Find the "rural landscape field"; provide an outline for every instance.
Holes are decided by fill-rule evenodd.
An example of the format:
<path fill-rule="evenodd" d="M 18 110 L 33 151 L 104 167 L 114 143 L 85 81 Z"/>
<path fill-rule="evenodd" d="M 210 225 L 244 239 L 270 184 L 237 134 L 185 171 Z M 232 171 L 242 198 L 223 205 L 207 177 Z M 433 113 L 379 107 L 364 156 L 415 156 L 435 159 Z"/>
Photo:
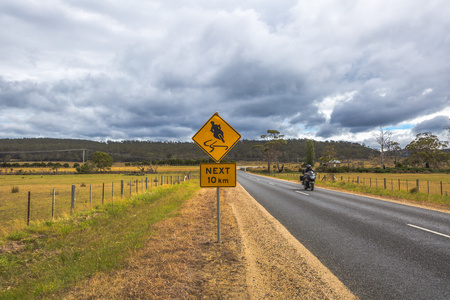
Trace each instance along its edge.
<path fill-rule="evenodd" d="M 119 165 L 112 169 L 122 174 L 82 174 L 72 175 L 76 171 L 71 169 L 64 170 L 70 174 L 50 175 L 4 175 L 0 177 L 0 219 L 2 220 L 1 233 L 5 234 L 14 229 L 20 229 L 29 222 L 36 222 L 63 218 L 74 212 L 92 209 L 102 204 L 118 202 L 133 195 L 144 192 L 159 186 L 178 184 L 186 180 L 188 176 L 193 176 L 199 172 L 192 167 L 171 167 L 161 168 L 160 173 L 146 176 L 140 175 L 128 175 L 127 171 L 132 172 L 137 169 Z M 30 169 L 29 172 L 37 172 L 52 173 L 51 169 Z M 75 186 L 75 205 L 72 209 L 71 203 L 72 197 L 72 186 Z M 28 218 L 28 198 L 31 202 L 30 217 Z"/>
<path fill-rule="evenodd" d="M 68 168 L 63 171 L 59 171 L 59 175 L 27 175 L 34 173 L 51 173 L 55 170 L 42 168 L 36 169 L 30 168 L 25 175 L 15 175 L 17 171 L 13 168 L 7 171 L 14 175 L 5 174 L 0 178 L 0 217 L 2 221 L 1 234 L 7 234 L 14 230 L 23 228 L 27 222 L 28 198 L 30 194 L 31 205 L 30 222 L 39 222 L 66 217 L 74 212 L 93 209 L 102 204 L 119 202 L 136 194 L 143 193 L 159 186 L 178 184 L 190 177 L 190 179 L 198 178 L 199 170 L 198 166 L 163 166 L 158 168 L 158 174 L 136 174 L 137 168 L 120 163 L 113 166 L 109 174 L 75 174 L 75 169 Z M 333 187 L 350 190 L 360 189 L 370 193 L 431 203 L 439 203 L 443 205 L 450 205 L 450 174 L 443 173 L 433 174 L 389 174 L 367 173 L 323 173 L 319 172 L 317 182 L 318 186 Z M 292 164 L 286 166 L 296 171 L 285 173 L 272 173 L 274 177 L 298 181 L 300 174 L 298 165 Z M 264 162 L 242 162 L 241 164 L 245 169 L 260 170 L 264 168 Z M 75 186 L 75 208 L 71 208 L 72 186 Z"/>
<path fill-rule="evenodd" d="M 151 250 L 153 256 L 171 264 L 172 272 L 162 265 L 155 271 L 154 276 L 167 276 L 166 281 L 152 283 L 152 298 L 164 299 L 168 294 L 178 298 L 214 295 L 213 298 L 227 298 L 250 293 L 257 296 L 259 288 L 246 286 L 241 283 L 246 270 L 268 291 L 275 291 L 259 273 L 256 266 L 247 270 L 242 242 L 258 249 L 258 244 L 250 245 L 252 239 L 260 235 L 262 229 L 254 230 L 244 236 L 239 235 L 239 223 L 248 222 L 255 213 L 250 205 L 245 210 L 242 201 L 249 196 L 241 188 L 223 189 L 224 233 L 225 242 L 216 245 L 214 224 L 217 220 L 212 189 L 199 189 L 199 163 L 209 161 L 203 158 L 198 160 L 154 160 L 150 162 L 114 162 L 107 153 L 96 152 L 87 158 L 95 160 L 94 155 L 108 159 L 109 166 L 103 169 L 100 159 L 95 170 L 81 167 L 94 167 L 93 162 L 62 161 L 37 165 L 34 161 L 19 161 L 4 163 L 0 176 L 0 299 L 21 298 L 67 298 L 103 297 L 146 298 L 150 292 L 139 287 L 118 289 L 105 282 L 114 278 L 115 271 L 131 274 L 128 268 L 139 261 L 138 257 Z M 379 173 L 378 160 L 373 158 L 347 161 L 347 166 L 373 168 L 376 172 L 327 172 L 318 162 L 313 166 L 318 169 L 316 183 L 318 187 L 368 195 L 445 211 L 450 211 L 450 174 L 444 171 L 432 173 Z M 297 288 L 291 288 L 289 283 L 277 279 L 279 292 L 292 297 L 299 297 L 298 285 L 306 279 L 317 282 L 305 297 L 322 294 L 328 297 L 354 297 L 344 286 L 331 284 L 332 280 L 317 277 L 310 265 L 314 259 L 302 262 L 305 274 L 295 272 Z M 272 166 L 272 172 L 268 172 L 266 161 L 250 160 L 235 162 L 238 169 L 264 176 L 275 177 L 299 184 L 304 163 L 297 162 L 277 163 Z M 268 248 L 261 253 L 260 261 L 269 260 L 275 246 L 282 252 L 292 246 L 283 244 L 283 229 L 280 228 L 267 243 Z M 181 227 L 173 228 L 170 222 L 188 222 L 186 218 L 199 218 L 199 224 L 185 223 L 186 228 L 197 228 L 186 233 Z M 122 275 L 121 283 L 127 286 L 134 285 L 135 278 Z M 194 272 L 196 280 L 187 283 L 182 272 Z M 167 282 L 184 282 L 174 290 L 167 290 Z M 177 239 L 177 244 L 163 244 L 168 234 Z M 292 264 L 296 257 L 287 255 L 283 264 Z M 213 267 L 219 260 L 223 263 L 220 271 Z M 187 248 L 195 256 L 183 256 Z M 221 275 L 221 281 L 205 279 Z M 334 276 L 325 269 L 321 276 Z M 246 215 L 238 216 L 237 207 L 241 209 Z M 162 253 L 158 244 L 172 255 Z M 245 152 L 247 148 L 240 145 L 241 151 Z M 319 263 L 314 263 L 316 268 L 322 268 Z"/>

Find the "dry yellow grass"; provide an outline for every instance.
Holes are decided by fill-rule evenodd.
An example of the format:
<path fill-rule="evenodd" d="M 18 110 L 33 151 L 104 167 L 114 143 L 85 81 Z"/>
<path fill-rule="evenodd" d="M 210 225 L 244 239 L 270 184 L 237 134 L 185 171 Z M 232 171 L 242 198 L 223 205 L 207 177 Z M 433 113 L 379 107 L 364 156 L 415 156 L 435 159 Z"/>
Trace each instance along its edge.
<path fill-rule="evenodd" d="M 0 218 L 1 222 L 0 235 L 19 229 L 26 225 L 28 206 L 28 195 L 30 191 L 31 205 L 31 221 L 40 221 L 52 219 L 53 190 L 55 190 L 55 203 L 54 218 L 64 217 L 71 213 L 72 184 L 76 186 L 75 205 L 75 211 L 93 208 L 97 205 L 119 201 L 123 198 L 161 185 L 161 176 L 163 176 L 164 184 L 173 184 L 184 179 L 185 172 L 174 173 L 179 169 L 171 168 L 169 174 L 154 174 L 142 176 L 132 176 L 121 174 L 49 175 L 6 175 L 0 176 Z M 122 193 L 122 180 L 123 182 L 123 196 Z M 13 193 L 14 188 L 17 192 Z"/>
<path fill-rule="evenodd" d="M 66 168 L 62 167 L 57 169 L 46 167 L 42 168 L 42 167 L 35 168 L 31 167 L 27 168 L 23 167 L 5 168 L 0 168 L 0 175 L 13 175 L 18 174 L 18 172 L 24 173 L 26 175 L 53 174 L 73 174 L 77 172 L 75 168 L 73 168 L 74 162 L 67 162 L 72 167 Z M 193 172 L 198 171 L 198 166 L 169 166 L 164 165 L 160 166 L 151 166 L 157 169 L 158 173 L 166 173 Z M 150 166 L 126 166 L 125 163 L 115 163 L 111 168 L 111 172 L 138 172 L 142 169 L 147 170 Z M 62 165 L 66 162 L 61 162 Z M 21 164 L 26 163 L 22 162 Z"/>
<path fill-rule="evenodd" d="M 450 174 L 445 174 L 441 173 L 437 174 L 398 174 L 388 173 L 384 174 L 380 173 L 339 173 L 333 174 L 321 173 L 319 177 L 320 181 L 326 174 L 329 178 L 333 175 L 339 181 L 350 182 L 373 187 L 384 187 L 384 179 L 386 179 L 386 189 L 409 191 L 413 188 L 417 187 L 417 180 L 419 185 L 419 192 L 440 195 L 442 187 L 442 195 L 450 194 Z"/>

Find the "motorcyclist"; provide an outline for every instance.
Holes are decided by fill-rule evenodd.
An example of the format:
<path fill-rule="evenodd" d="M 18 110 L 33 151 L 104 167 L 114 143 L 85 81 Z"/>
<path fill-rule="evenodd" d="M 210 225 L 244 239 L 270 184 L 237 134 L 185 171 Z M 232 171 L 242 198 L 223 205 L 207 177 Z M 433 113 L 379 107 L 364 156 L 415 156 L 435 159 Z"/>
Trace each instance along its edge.
<path fill-rule="evenodd" d="M 302 174 L 301 178 L 300 178 L 303 183 L 303 181 L 304 177 L 306 173 L 312 170 L 313 170 L 310 164 L 308 164 L 305 169 L 302 169 Z"/>
<path fill-rule="evenodd" d="M 303 170 L 303 175 L 304 175 L 308 172 L 312 170 L 312 168 L 310 164 L 309 164 L 305 167 L 307 168 Z"/>

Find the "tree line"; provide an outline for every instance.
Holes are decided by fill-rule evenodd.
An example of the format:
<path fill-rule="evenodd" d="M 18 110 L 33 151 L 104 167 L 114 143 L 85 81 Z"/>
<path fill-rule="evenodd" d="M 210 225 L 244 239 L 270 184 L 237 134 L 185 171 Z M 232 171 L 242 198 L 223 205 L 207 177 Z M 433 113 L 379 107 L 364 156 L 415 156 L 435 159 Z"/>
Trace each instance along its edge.
<path fill-rule="evenodd" d="M 205 160 L 209 161 L 210 157 L 193 142 L 161 142 L 128 140 L 124 141 L 110 141 L 100 142 L 87 140 L 40 138 L 25 138 L 23 139 L 0 139 L 0 162 L 46 162 L 50 161 L 57 162 L 77 162 L 82 163 L 92 159 L 92 155 L 96 152 L 103 152 L 111 156 L 114 162 L 152 162 L 152 164 L 163 162 L 170 164 L 181 161 L 187 164 L 197 164 L 198 161 Z M 315 142 L 315 150 L 317 155 L 322 155 L 325 151 L 327 146 L 332 145 L 338 154 L 343 157 L 351 157 L 355 159 L 367 159 L 378 151 L 357 143 L 341 141 L 328 141 L 326 142 Z M 263 142 L 259 140 L 240 140 L 226 156 L 227 161 L 260 161 L 264 159 L 258 150 L 253 147 Z M 286 143 L 277 160 L 287 163 L 303 161 L 306 154 L 305 149 L 306 139 L 286 139 Z"/>
<path fill-rule="evenodd" d="M 372 149 L 362 144 L 343 141 L 328 141 L 322 142 L 303 139 L 285 139 L 281 133 L 275 130 L 268 130 L 266 134 L 261 135 L 261 140 L 240 140 L 227 155 L 226 161 L 257 161 L 266 160 L 269 172 L 274 162 L 278 171 L 282 171 L 284 163 L 302 163 L 314 165 L 318 161 L 323 166 L 334 160 L 346 161 L 379 158 L 380 165 L 384 170 L 389 159 L 395 167 L 434 168 L 448 167 L 449 161 L 448 141 L 440 141 L 434 134 L 427 132 L 418 134 L 415 139 L 403 149 L 399 148 L 399 143 L 393 140 L 391 132 L 380 128 L 379 134 L 375 134 L 374 138 L 380 146 L 379 150 Z M 60 162 L 79 162 L 82 169 L 90 166 L 84 162 L 96 160 L 95 156 L 99 153 L 107 154 L 111 161 L 140 164 L 163 165 L 197 165 L 203 162 L 211 162 L 210 157 L 205 153 L 193 142 L 170 142 L 136 141 L 132 140 L 99 142 L 87 140 L 40 138 L 25 138 L 23 139 L 0 139 L 0 160 L 8 167 L 7 163 L 14 163 L 21 161 L 42 163 L 46 161 Z M 97 165 L 97 169 L 105 168 Z"/>
<path fill-rule="evenodd" d="M 421 169 L 430 170 L 431 168 L 440 169 L 444 169 L 450 167 L 450 150 L 445 148 L 449 145 L 449 141 L 442 141 L 435 135 L 430 132 L 426 132 L 417 134 L 415 139 L 408 144 L 403 150 L 400 146 L 398 142 L 394 141 L 391 132 L 381 128 L 379 134 L 374 134 L 374 138 L 380 146 L 378 153 L 380 158 L 381 170 L 386 170 L 386 162 L 388 158 L 393 159 L 395 168 L 401 169 L 405 172 L 413 170 L 417 171 Z M 277 172 L 283 172 L 284 165 L 280 169 L 280 158 L 287 144 L 288 144 L 283 135 L 277 130 L 267 130 L 267 134 L 260 135 L 262 140 L 266 141 L 262 144 L 258 144 L 253 146 L 267 162 L 267 172 L 271 173 L 271 169 L 272 163 L 276 163 Z M 338 163 L 340 166 L 339 156 L 334 144 L 326 144 L 321 151 L 319 160 L 320 164 L 319 168 L 323 171 L 343 172 L 348 171 L 349 167 L 335 167 Z M 307 140 L 305 144 L 305 155 L 302 164 L 305 166 L 314 166 L 316 162 L 316 155 L 315 144 L 319 144 L 311 140 Z M 340 158 L 349 161 L 349 157 L 355 158 L 354 152 L 348 151 L 340 151 Z M 361 172 L 373 172 L 379 170 L 375 169 L 359 168 Z M 448 132 L 448 136 L 450 139 L 450 128 L 447 128 Z M 358 171 L 353 168 L 352 171 Z"/>

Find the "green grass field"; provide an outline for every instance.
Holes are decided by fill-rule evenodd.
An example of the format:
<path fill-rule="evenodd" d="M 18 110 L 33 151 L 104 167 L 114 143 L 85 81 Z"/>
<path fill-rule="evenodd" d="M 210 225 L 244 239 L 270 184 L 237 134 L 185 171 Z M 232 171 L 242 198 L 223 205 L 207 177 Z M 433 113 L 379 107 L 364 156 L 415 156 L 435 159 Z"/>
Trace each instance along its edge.
<path fill-rule="evenodd" d="M 158 187 L 146 192 L 133 195 L 118 202 L 99 205 L 97 209 L 78 212 L 67 218 L 54 221 L 35 222 L 28 227 L 13 231 L 6 235 L 0 242 L 0 299 L 13 299 L 58 298 L 58 293 L 82 280 L 90 277 L 99 272 L 107 272 L 121 267 L 126 259 L 137 249 L 141 248 L 145 243 L 146 239 L 153 233 L 152 225 L 174 215 L 186 199 L 190 199 L 200 187 L 198 180 L 191 180 L 180 184 Z"/>
<path fill-rule="evenodd" d="M 200 189 L 198 180 L 192 180 L 178 184 L 178 179 L 184 179 L 185 171 L 172 169 L 164 174 L 137 176 L 110 174 L 80 175 L 0 175 L 0 299 L 18 299 L 51 298 L 80 281 L 100 272 L 106 272 L 120 268 L 133 251 L 143 246 L 146 240 L 152 233 L 153 224 L 174 215 L 182 204 Z M 420 202 L 436 203 L 450 209 L 450 174 L 349 174 L 333 174 L 337 181 L 322 180 L 325 175 L 330 179 L 332 174 L 320 174 L 316 185 L 381 196 Z M 283 173 L 271 175 L 285 179 L 298 181 L 299 173 Z M 26 226 L 28 194 L 29 190 L 31 194 L 31 224 Z M 76 185 L 76 199 L 75 208 L 71 215 L 71 193 L 72 185 Z M 51 215 L 54 188 L 56 192 L 56 210 L 54 220 Z M 417 192 L 410 192 L 416 185 L 418 179 L 420 186 Z M 124 196 L 121 195 L 121 181 L 124 181 Z M 438 187 L 442 181 L 443 196 Z M 384 189 L 384 178 L 388 185 Z M 103 195 L 103 184 L 106 190 Z M 191 168 L 192 174 L 196 171 Z M 164 176 L 162 185 L 161 176 Z M 14 188 L 19 190 L 13 193 Z"/>
<path fill-rule="evenodd" d="M 413 201 L 435 203 L 450 209 L 450 174 L 392 174 L 388 173 L 384 174 L 368 173 L 347 173 L 337 174 L 318 173 L 316 180 L 316 186 L 329 187 L 375 195 L 399 199 L 404 199 Z M 284 179 L 299 181 L 300 172 L 294 173 L 273 173 L 271 176 Z M 417 183 L 420 185 L 416 191 Z M 386 189 L 384 184 L 386 178 Z"/>
<path fill-rule="evenodd" d="M 183 181 L 186 173 L 181 173 L 179 169 L 174 168 L 164 174 L 156 174 L 141 176 L 132 176 L 120 174 L 115 174 L 57 175 L 6 175 L 0 176 L 0 236 L 26 226 L 28 218 L 28 198 L 30 193 L 31 210 L 30 217 L 31 222 L 40 222 L 65 217 L 71 213 L 94 208 L 102 204 L 118 202 L 125 198 L 159 186 L 163 184 L 173 184 Z M 74 210 L 72 210 L 72 185 L 75 185 L 75 203 Z M 55 204 L 53 212 L 53 190 L 55 190 Z"/>

